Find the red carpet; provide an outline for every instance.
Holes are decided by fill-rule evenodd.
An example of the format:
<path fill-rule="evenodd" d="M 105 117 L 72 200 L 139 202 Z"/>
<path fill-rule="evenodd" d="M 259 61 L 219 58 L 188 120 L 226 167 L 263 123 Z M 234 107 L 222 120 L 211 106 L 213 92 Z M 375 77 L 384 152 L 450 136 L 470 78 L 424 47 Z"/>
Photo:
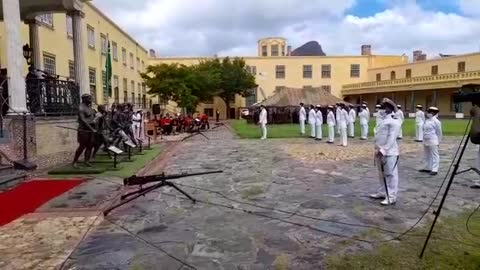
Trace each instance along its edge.
<path fill-rule="evenodd" d="M 35 180 L 26 182 L 10 190 L 0 193 L 0 226 L 8 223 L 20 217 L 25 214 L 34 212 L 39 207 L 50 200 L 68 191 L 84 181 L 80 179 L 72 179 L 70 180 Z"/>

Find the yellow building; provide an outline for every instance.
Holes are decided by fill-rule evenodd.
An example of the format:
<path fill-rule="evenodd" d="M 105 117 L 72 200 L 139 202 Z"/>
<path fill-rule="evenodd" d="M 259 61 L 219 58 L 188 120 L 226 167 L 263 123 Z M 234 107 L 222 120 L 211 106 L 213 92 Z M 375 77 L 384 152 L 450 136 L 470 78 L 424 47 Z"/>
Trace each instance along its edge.
<path fill-rule="evenodd" d="M 359 102 L 365 99 L 372 107 L 381 97 L 387 97 L 391 98 L 398 104 L 402 105 L 407 113 L 414 113 L 415 105 L 420 104 L 425 107 L 434 106 L 439 107 L 441 115 L 463 117 L 463 113 L 468 113 L 471 104 L 462 104 L 456 108 L 452 98 L 453 92 L 458 90 L 463 84 L 474 83 L 480 83 L 480 53 L 473 53 L 455 56 L 447 56 L 429 60 L 419 60 L 409 63 L 378 68 L 370 68 L 367 72 L 368 79 L 360 83 L 346 84 L 342 86 L 342 95 L 353 102 Z"/>
<path fill-rule="evenodd" d="M 356 56 L 290 56 L 290 50 L 285 39 L 276 37 L 258 40 L 258 57 L 243 57 L 250 70 L 255 76 L 258 87 L 251 97 L 245 98 L 237 96 L 232 104 L 228 117 L 226 113 L 226 107 L 222 99 L 216 98 L 209 104 L 201 104 L 197 109 L 199 113 L 206 113 L 213 116 L 213 112 L 218 109 L 221 118 L 237 118 L 239 114 L 239 108 L 250 106 L 269 97 L 278 89 L 282 87 L 292 87 L 296 88 L 307 87 L 320 87 L 339 97 L 342 95 L 341 91 L 343 85 L 368 81 L 370 69 L 384 67 L 396 64 L 406 64 L 408 59 L 406 56 L 372 55 L 370 50 L 366 50 L 364 45 L 360 55 Z M 189 65 L 198 63 L 205 58 L 197 57 L 181 58 L 151 58 L 150 65 L 177 63 Z"/>
<path fill-rule="evenodd" d="M 131 36 L 123 30 L 90 2 L 84 2 L 81 11 L 83 19 L 82 26 L 82 33 L 84 45 L 84 64 L 88 78 L 88 88 L 97 104 L 111 104 L 115 102 L 132 102 L 138 107 L 148 108 L 151 102 L 146 93 L 145 85 L 138 72 L 143 72 L 148 64 L 149 51 L 143 47 Z M 48 13 L 36 16 L 36 20 L 24 18 L 24 23 L 21 27 L 22 45 L 28 43 L 33 50 L 34 66 L 38 69 L 60 76 L 58 80 L 75 80 L 73 25 L 72 15 L 68 10 L 61 13 Z M 112 91 L 107 91 L 105 85 L 105 65 L 107 53 L 107 40 L 110 40 L 112 64 Z M 5 48 L 7 36 L 4 21 L 0 25 L 0 48 Z M 5 49 L 0 49 L 0 67 L 6 68 L 7 53 Z M 24 60 L 25 75 L 28 71 L 27 62 Z"/>

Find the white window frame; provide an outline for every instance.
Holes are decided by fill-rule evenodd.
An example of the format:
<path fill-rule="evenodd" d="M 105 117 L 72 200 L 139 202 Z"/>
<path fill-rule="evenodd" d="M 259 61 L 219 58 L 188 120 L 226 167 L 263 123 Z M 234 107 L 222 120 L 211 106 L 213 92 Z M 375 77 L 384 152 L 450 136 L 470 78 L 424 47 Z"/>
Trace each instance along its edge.
<path fill-rule="evenodd" d="M 127 53 L 126 49 L 122 47 L 122 61 L 123 65 L 127 66 Z"/>
<path fill-rule="evenodd" d="M 56 75 L 56 57 L 55 55 L 50 53 L 44 52 L 42 57 L 43 63 L 43 70 L 51 75 Z M 52 63 L 48 63 L 48 60 L 52 60 L 53 59 L 53 69 L 48 67 L 47 66 L 47 65 L 51 65 Z M 54 72 L 49 72 L 49 71 L 53 71 Z"/>
<path fill-rule="evenodd" d="M 36 17 L 37 21 L 38 21 L 47 26 L 51 28 L 55 27 L 54 26 L 54 20 L 53 13 L 46 13 L 44 14 L 39 15 Z"/>
<path fill-rule="evenodd" d="M 112 54 L 114 61 L 118 61 L 118 47 L 117 43 L 112 41 Z"/>
<path fill-rule="evenodd" d="M 92 26 L 88 25 L 87 26 L 87 37 L 88 47 L 92 49 L 95 49 L 95 30 Z"/>
<path fill-rule="evenodd" d="M 75 81 L 75 68 L 74 61 L 70 60 L 68 61 L 69 75 L 69 79 Z"/>
<path fill-rule="evenodd" d="M 101 53 L 103 54 L 107 54 L 107 39 L 106 35 L 102 34 L 100 34 L 101 46 Z"/>
<path fill-rule="evenodd" d="M 66 27 L 67 37 L 72 38 L 73 38 L 73 18 L 67 14 L 66 17 Z"/>

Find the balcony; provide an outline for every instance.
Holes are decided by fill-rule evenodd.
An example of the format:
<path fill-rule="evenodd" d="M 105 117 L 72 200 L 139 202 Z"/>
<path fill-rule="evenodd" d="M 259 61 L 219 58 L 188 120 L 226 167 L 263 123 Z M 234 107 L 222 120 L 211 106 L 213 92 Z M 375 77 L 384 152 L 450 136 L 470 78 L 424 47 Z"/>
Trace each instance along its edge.
<path fill-rule="evenodd" d="M 459 87 L 463 84 L 478 81 L 480 82 L 480 71 L 471 71 L 469 72 L 455 73 L 416 77 L 390 80 L 366 82 L 362 83 L 348 84 L 342 86 L 342 95 L 363 94 L 375 92 L 389 92 L 404 91 L 423 90 L 445 88 L 454 88 Z"/>
<path fill-rule="evenodd" d="M 75 82 L 55 79 L 40 79 L 28 78 L 26 82 L 27 108 L 31 113 L 37 116 L 60 116 L 75 115 L 77 114 L 80 101 L 80 90 L 78 86 Z"/>

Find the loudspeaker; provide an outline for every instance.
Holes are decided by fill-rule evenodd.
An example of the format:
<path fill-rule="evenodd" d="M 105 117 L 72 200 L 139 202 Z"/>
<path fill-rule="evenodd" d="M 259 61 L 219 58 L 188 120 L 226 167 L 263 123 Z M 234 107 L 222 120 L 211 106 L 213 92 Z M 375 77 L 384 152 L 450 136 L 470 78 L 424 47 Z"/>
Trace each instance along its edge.
<path fill-rule="evenodd" d="M 153 104 L 152 107 L 152 111 L 154 115 L 156 115 L 160 114 L 160 105 L 158 104 Z"/>

